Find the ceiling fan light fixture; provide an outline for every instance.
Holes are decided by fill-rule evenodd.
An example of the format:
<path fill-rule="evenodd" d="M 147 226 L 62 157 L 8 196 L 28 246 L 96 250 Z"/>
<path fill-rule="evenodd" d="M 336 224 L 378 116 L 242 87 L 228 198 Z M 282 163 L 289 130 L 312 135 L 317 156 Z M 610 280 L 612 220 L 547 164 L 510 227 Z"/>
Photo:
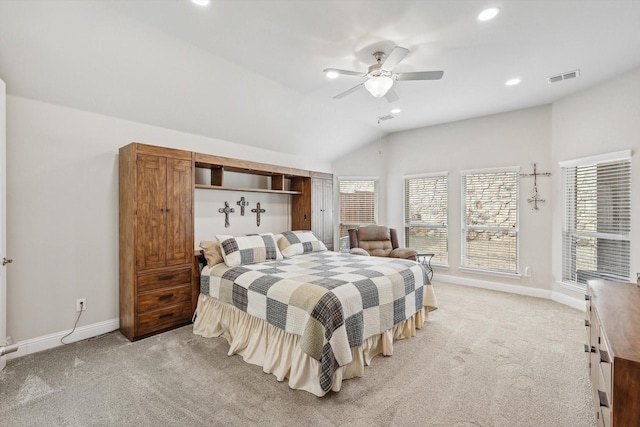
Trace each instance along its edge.
<path fill-rule="evenodd" d="M 499 13 L 500 9 L 496 7 L 490 7 L 492 8 L 483 9 L 485 10 L 481 11 L 477 18 L 481 21 L 487 21 L 491 20 L 496 17 Z"/>
<path fill-rule="evenodd" d="M 336 79 L 339 75 L 339 73 L 337 71 L 328 69 L 330 70 L 326 70 L 325 74 L 327 78 L 332 79 Z"/>
<path fill-rule="evenodd" d="M 372 77 L 364 83 L 365 89 L 373 96 L 377 98 L 383 97 L 393 85 L 393 78 L 386 76 L 375 76 Z"/>

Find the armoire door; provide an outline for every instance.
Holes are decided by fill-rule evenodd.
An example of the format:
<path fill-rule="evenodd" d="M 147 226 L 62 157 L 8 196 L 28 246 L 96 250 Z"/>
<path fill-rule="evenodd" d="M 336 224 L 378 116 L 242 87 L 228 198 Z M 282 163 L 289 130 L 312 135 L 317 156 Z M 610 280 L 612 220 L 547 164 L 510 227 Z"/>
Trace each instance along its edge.
<path fill-rule="evenodd" d="M 136 247 L 136 266 L 138 271 L 166 266 L 166 247 L 167 225 L 166 217 L 167 173 L 167 157 L 142 154 L 137 156 L 137 186 Z"/>
<path fill-rule="evenodd" d="M 166 213 L 167 225 L 166 262 L 167 266 L 192 263 L 193 254 L 193 224 L 192 201 L 192 180 L 191 161 L 168 158 L 167 163 Z"/>

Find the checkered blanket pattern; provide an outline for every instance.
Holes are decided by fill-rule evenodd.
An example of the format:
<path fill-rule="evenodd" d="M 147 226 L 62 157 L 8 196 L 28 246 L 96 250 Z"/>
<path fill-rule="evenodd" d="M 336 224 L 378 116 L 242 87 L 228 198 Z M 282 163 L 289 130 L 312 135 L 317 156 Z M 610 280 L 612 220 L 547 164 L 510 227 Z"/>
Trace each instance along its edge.
<path fill-rule="evenodd" d="M 426 288 L 432 296 L 432 289 L 424 267 L 419 263 L 402 259 L 359 256 L 325 251 L 310 253 L 283 260 L 233 267 L 220 264 L 212 268 L 209 277 L 202 276 L 201 292 L 229 304 L 288 332 L 300 336 L 301 350 L 321 363 L 320 385 L 324 391 L 330 390 L 336 369 L 352 361 L 351 348 L 362 346 L 365 339 L 380 334 L 412 316 L 423 307 Z"/>

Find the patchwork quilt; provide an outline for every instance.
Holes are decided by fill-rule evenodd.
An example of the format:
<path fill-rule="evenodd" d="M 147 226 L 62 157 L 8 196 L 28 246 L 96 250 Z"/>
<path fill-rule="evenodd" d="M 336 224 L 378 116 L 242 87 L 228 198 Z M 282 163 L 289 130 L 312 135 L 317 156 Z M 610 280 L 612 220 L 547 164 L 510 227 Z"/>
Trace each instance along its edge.
<path fill-rule="evenodd" d="M 431 310 L 435 309 L 435 296 L 425 268 L 419 263 L 402 259 L 358 256 L 349 254 L 325 251 L 309 253 L 281 260 L 233 267 L 219 264 L 210 270 L 210 276 L 201 276 L 201 292 L 248 313 L 290 333 L 300 336 L 301 350 L 321 363 L 320 385 L 324 391 L 330 391 L 336 369 L 353 361 L 351 348 L 362 346 L 364 339 L 380 334 L 414 315 L 424 306 Z"/>

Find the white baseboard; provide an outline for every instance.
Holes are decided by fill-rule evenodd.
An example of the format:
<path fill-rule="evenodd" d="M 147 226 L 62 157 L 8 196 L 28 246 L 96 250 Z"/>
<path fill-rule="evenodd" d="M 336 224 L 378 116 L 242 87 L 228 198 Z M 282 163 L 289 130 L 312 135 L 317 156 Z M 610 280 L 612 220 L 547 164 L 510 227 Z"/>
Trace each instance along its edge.
<path fill-rule="evenodd" d="M 520 286 L 462 277 L 438 274 L 437 281 L 498 291 L 535 297 L 549 299 L 579 310 L 586 310 L 582 293 L 578 299 L 561 293 L 524 286 Z M 8 360 L 56 347 L 62 345 L 59 340 L 72 330 L 68 330 L 18 342 L 18 351 L 6 355 Z M 80 327 L 71 335 L 65 339 L 66 344 L 86 339 L 119 329 L 119 318 L 109 320 Z"/>
<path fill-rule="evenodd" d="M 68 334 L 72 329 L 38 337 L 23 341 L 18 342 L 18 351 L 6 355 L 8 360 L 56 347 L 63 345 L 60 341 L 62 337 Z M 109 332 L 119 329 L 119 318 L 109 320 L 79 327 L 70 336 L 65 339 L 66 344 L 87 339 Z"/>
<path fill-rule="evenodd" d="M 578 297 L 574 298 L 570 296 L 557 292 L 552 292 L 552 300 L 579 310 L 584 311 L 586 310 L 586 304 L 584 298 L 584 293 L 579 294 L 579 299 Z"/>
<path fill-rule="evenodd" d="M 438 274 L 437 281 L 492 290 L 522 295 L 530 296 L 552 300 L 579 310 L 584 311 L 586 307 L 584 301 L 584 297 L 581 293 L 580 298 L 576 298 L 560 293 L 549 290 L 528 287 L 488 281 L 455 276 Z"/>

